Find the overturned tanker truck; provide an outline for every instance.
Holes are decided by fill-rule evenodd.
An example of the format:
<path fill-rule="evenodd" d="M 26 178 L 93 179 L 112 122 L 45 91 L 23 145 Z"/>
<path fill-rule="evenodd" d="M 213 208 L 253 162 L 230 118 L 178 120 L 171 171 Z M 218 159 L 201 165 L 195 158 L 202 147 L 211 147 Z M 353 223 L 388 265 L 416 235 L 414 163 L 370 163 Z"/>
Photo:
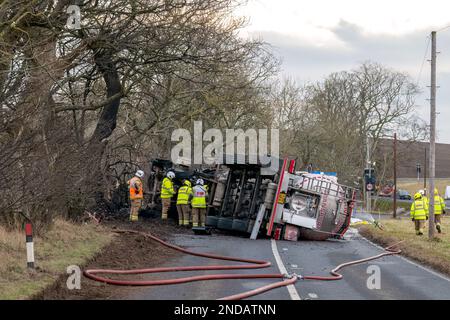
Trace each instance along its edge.
<path fill-rule="evenodd" d="M 225 164 L 217 165 L 207 169 L 196 169 L 183 165 L 177 164 L 171 169 L 175 171 L 177 181 L 180 185 L 183 179 L 194 179 L 201 177 L 208 183 L 209 191 L 206 225 L 211 228 L 249 234 L 252 239 L 259 237 L 268 237 L 295 241 L 299 239 L 318 240 L 325 240 L 329 238 L 342 238 L 349 227 L 356 196 L 356 189 L 339 184 L 336 177 L 321 173 L 317 174 L 299 171 L 295 172 L 295 160 L 283 159 L 271 159 L 264 164 L 276 161 L 280 164 L 274 169 L 268 165 L 233 162 L 228 160 Z"/>

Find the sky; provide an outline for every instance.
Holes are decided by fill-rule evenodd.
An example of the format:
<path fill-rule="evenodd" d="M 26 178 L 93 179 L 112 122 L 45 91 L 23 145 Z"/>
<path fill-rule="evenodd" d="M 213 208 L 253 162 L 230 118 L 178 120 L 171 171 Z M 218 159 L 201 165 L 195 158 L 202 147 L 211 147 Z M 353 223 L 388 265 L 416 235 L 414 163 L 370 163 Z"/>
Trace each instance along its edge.
<path fill-rule="evenodd" d="M 353 69 L 365 61 L 373 61 L 395 70 L 408 73 L 413 82 L 417 82 L 422 91 L 416 100 L 416 113 L 429 124 L 430 115 L 429 102 L 430 63 L 426 60 L 430 58 L 429 36 L 431 31 L 437 30 L 437 50 L 439 54 L 437 62 L 437 82 L 440 87 L 437 93 L 437 142 L 450 144 L 450 0 L 430 0 L 424 1 L 408 0 L 248 0 L 247 4 L 236 11 L 236 15 L 248 17 L 247 27 L 240 32 L 243 37 L 262 39 L 272 45 L 274 54 L 282 60 L 281 68 L 282 76 L 291 77 L 301 83 L 321 80 L 331 73 Z"/>

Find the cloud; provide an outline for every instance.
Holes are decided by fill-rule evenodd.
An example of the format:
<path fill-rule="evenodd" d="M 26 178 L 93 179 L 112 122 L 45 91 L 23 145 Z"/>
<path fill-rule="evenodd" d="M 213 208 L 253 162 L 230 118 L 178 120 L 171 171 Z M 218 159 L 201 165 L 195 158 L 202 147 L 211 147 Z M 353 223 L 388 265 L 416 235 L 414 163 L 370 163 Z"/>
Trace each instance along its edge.
<path fill-rule="evenodd" d="M 273 46 L 275 54 L 283 60 L 282 69 L 283 75 L 292 76 L 301 82 L 321 80 L 329 74 L 335 72 L 353 69 L 363 62 L 368 61 L 373 61 L 402 72 L 407 72 L 413 80 L 418 82 L 424 92 L 416 98 L 418 116 L 429 122 L 429 102 L 426 100 L 429 96 L 428 84 L 430 76 L 429 62 L 423 60 L 430 30 L 422 29 L 417 30 L 401 35 L 377 33 L 368 33 L 360 26 L 341 19 L 338 24 L 328 29 L 337 40 L 329 44 L 316 45 L 302 39 L 301 35 L 289 34 L 273 31 L 250 31 L 249 36 L 261 38 Z M 441 87 L 438 92 L 438 138 L 439 142 L 450 143 L 450 92 L 450 28 L 447 32 L 438 33 L 439 50 L 443 52 L 438 58 L 438 82 Z M 429 58 L 429 53 L 425 56 Z"/>

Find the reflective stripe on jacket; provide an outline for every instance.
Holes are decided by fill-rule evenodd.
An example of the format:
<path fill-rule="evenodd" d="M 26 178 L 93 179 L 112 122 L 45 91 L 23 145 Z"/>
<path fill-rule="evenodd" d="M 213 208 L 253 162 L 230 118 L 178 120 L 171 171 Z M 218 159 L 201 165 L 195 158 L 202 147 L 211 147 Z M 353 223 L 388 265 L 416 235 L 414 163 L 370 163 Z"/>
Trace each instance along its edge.
<path fill-rule="evenodd" d="M 426 201 L 421 199 L 419 200 L 415 200 L 411 206 L 410 217 L 416 220 L 425 220 L 428 216 L 428 205 Z"/>
<path fill-rule="evenodd" d="M 192 208 L 206 208 L 206 200 L 207 192 L 204 186 L 197 185 L 192 188 L 193 197 L 191 202 Z"/>
<path fill-rule="evenodd" d="M 165 177 L 162 182 L 161 193 L 161 199 L 166 199 L 171 198 L 174 194 L 175 192 L 173 186 L 173 182 L 169 178 Z"/>
<path fill-rule="evenodd" d="M 143 199 L 143 185 L 141 179 L 137 177 L 133 177 L 128 181 L 129 189 L 129 195 L 131 200 L 138 199 Z"/>
<path fill-rule="evenodd" d="M 177 205 L 187 204 L 189 203 L 189 199 L 192 194 L 192 188 L 185 185 L 184 185 L 178 190 Z"/>

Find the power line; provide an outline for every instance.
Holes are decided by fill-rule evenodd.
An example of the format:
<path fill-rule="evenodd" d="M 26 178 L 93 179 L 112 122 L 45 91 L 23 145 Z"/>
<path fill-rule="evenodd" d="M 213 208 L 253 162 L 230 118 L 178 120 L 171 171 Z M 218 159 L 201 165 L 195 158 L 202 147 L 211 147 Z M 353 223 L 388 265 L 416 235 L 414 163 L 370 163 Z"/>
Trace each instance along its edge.
<path fill-rule="evenodd" d="M 417 79 L 416 83 L 418 86 L 421 79 L 422 74 L 425 62 L 427 57 L 428 51 L 430 44 L 431 40 L 430 36 L 427 36 L 428 41 L 427 42 L 424 56 L 422 62 L 419 74 Z"/>
<path fill-rule="evenodd" d="M 436 32 L 439 32 L 447 29 L 450 28 L 450 25 L 447 26 L 440 29 L 436 30 Z"/>

